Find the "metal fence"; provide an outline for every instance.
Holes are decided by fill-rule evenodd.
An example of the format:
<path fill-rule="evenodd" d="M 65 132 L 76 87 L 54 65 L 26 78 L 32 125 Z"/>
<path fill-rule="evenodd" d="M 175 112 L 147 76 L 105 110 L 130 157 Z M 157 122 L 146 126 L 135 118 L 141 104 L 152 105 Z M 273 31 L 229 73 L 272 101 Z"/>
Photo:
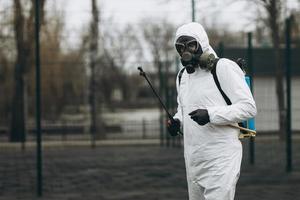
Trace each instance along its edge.
<path fill-rule="evenodd" d="M 157 118 L 157 120 L 139 120 L 122 121 L 115 125 L 110 125 L 105 128 L 106 132 L 106 139 L 160 139 L 160 122 Z M 52 123 L 44 123 L 42 126 L 43 137 L 43 141 L 79 141 L 77 140 L 87 141 L 91 140 L 91 135 L 89 131 L 90 126 L 87 124 L 74 124 Z M 32 142 L 36 141 L 36 135 L 35 128 L 33 125 L 29 125 L 27 131 L 26 138 L 26 142 Z M 0 136 L 0 142 L 9 142 L 9 132 L 7 127 L 2 128 Z"/>

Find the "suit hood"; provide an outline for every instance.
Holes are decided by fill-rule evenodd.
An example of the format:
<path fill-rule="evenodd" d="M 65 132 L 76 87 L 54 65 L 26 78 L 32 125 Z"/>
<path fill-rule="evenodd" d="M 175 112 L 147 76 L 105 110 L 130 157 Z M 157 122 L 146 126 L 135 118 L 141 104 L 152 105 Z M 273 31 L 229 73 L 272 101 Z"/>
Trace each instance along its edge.
<path fill-rule="evenodd" d="M 180 36 L 190 36 L 194 38 L 198 41 L 201 46 L 203 52 L 207 52 L 212 53 L 217 57 L 216 53 L 215 52 L 209 44 L 209 40 L 206 32 L 201 24 L 195 22 L 191 22 L 183 25 L 178 28 L 175 35 L 175 39 L 174 44 Z"/>

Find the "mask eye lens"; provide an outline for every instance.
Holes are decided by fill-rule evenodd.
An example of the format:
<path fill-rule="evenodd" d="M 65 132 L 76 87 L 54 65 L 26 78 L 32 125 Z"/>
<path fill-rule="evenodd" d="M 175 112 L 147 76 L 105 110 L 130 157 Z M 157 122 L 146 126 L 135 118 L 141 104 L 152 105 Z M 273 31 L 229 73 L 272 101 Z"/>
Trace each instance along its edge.
<path fill-rule="evenodd" d="M 187 47 L 190 52 L 196 52 L 198 49 L 198 42 L 194 40 L 192 41 L 191 41 L 187 43 Z"/>
<path fill-rule="evenodd" d="M 179 54 L 183 53 L 183 52 L 185 49 L 185 45 L 181 43 L 176 43 L 175 45 L 176 49 Z"/>

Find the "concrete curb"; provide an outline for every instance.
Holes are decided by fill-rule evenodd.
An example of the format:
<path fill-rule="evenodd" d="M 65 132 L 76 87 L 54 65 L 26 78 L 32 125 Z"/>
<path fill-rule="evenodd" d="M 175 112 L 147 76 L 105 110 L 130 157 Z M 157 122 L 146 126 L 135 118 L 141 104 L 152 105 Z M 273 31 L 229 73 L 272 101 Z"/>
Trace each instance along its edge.
<path fill-rule="evenodd" d="M 126 140 L 100 140 L 95 142 L 96 147 L 99 146 L 99 147 L 106 146 L 134 146 L 155 145 L 159 145 L 161 140 L 157 139 L 128 139 Z M 44 141 L 42 144 L 43 148 L 54 147 L 59 147 L 76 146 L 80 147 L 80 146 L 84 147 L 92 145 L 91 141 Z M 0 148 L 17 148 L 15 149 L 22 148 L 32 148 L 36 147 L 36 142 L 34 141 L 28 141 L 30 142 L 20 143 L 0 142 Z"/>

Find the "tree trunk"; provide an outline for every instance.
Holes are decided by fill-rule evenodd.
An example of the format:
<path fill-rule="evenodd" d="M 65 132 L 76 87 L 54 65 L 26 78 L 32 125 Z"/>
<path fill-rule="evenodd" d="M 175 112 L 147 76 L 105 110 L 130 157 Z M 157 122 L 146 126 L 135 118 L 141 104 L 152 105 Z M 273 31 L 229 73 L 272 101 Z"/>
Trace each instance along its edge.
<path fill-rule="evenodd" d="M 24 142 L 26 138 L 25 136 L 26 134 L 25 126 L 24 103 L 24 78 L 21 72 L 20 73 L 21 67 L 21 66 L 18 62 L 16 65 L 14 93 L 13 99 L 12 104 L 13 102 L 12 109 L 12 119 L 11 123 L 10 140 L 12 142 Z"/>
<path fill-rule="evenodd" d="M 274 50 L 276 62 L 276 90 L 278 102 L 278 106 L 279 128 L 279 135 L 281 139 L 284 139 L 285 137 L 286 123 L 286 113 L 285 104 L 284 85 L 284 79 L 282 65 L 281 60 L 279 57 L 280 51 L 278 46 L 278 49 L 275 48 Z"/>
<path fill-rule="evenodd" d="M 90 67 L 91 73 L 89 87 L 89 102 L 90 106 L 91 124 L 90 130 L 94 141 L 96 139 L 96 133 L 100 132 L 97 136 L 97 137 L 101 139 L 105 138 L 105 133 L 103 130 L 103 123 L 101 119 L 101 113 L 97 112 L 99 111 L 97 104 L 96 85 L 96 64 L 98 52 L 99 28 L 98 30 L 99 16 L 99 11 L 97 7 L 96 0 L 92 0 L 92 18 L 91 27 L 90 48 Z"/>
<path fill-rule="evenodd" d="M 281 139 L 284 139 L 285 134 L 286 120 L 285 98 L 284 91 L 284 70 L 282 60 L 280 56 L 280 45 L 279 47 L 280 39 L 279 32 L 280 4 L 281 3 L 276 0 L 272 0 L 269 5 L 268 7 L 269 15 L 269 22 L 271 27 L 272 41 L 274 49 L 274 53 L 276 64 L 276 90 L 278 102 L 278 106 L 279 128 L 279 134 Z"/>
<path fill-rule="evenodd" d="M 10 142 L 20 142 L 25 141 L 25 127 L 24 104 L 24 71 L 25 65 L 23 53 L 24 53 L 24 36 L 23 32 L 24 26 L 24 17 L 22 13 L 22 8 L 21 4 L 19 0 L 14 0 L 14 26 L 16 45 L 17 51 L 17 55 L 15 67 L 15 81 L 13 97 L 12 103 L 12 117 L 11 121 Z"/>
<path fill-rule="evenodd" d="M 34 0 L 31 0 L 31 9 L 27 19 L 23 13 L 23 8 L 20 0 L 14 0 L 14 28 L 16 48 L 17 56 L 16 55 L 15 74 L 15 80 L 14 93 L 12 103 L 12 117 L 11 122 L 10 141 L 15 142 L 24 142 L 26 138 L 25 117 L 25 110 L 24 95 L 26 91 L 24 87 L 24 80 L 25 73 L 29 71 L 30 62 L 33 60 L 34 52 L 34 21 Z M 40 7 L 40 13 L 41 21 L 43 21 L 45 0 L 41 0 Z"/>

